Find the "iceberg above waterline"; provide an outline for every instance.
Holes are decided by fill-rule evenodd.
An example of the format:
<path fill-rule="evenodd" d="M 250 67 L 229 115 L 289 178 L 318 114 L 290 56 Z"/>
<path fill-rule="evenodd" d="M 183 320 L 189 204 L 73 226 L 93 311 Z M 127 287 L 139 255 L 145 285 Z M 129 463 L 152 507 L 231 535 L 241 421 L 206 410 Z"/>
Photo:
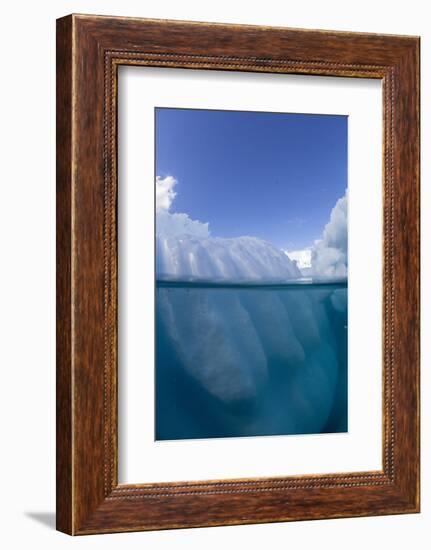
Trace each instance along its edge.
<path fill-rule="evenodd" d="M 156 272 L 159 279 L 203 280 L 224 281 L 284 281 L 301 278 L 302 274 L 295 262 L 289 259 L 285 253 L 266 241 L 253 237 L 220 238 L 214 237 L 198 237 L 190 235 L 168 236 L 158 235 L 156 239 Z"/>
<path fill-rule="evenodd" d="M 171 175 L 164 178 L 156 177 L 156 276 L 158 280 L 237 282 L 251 282 L 284 283 L 306 277 L 331 280 L 345 279 L 347 275 L 347 195 L 338 200 L 331 212 L 330 219 L 320 240 L 315 241 L 314 246 L 308 249 L 290 252 L 278 248 L 269 242 L 255 236 L 241 236 L 229 238 L 217 237 L 210 234 L 209 224 L 193 218 L 186 213 L 172 212 L 171 207 L 177 195 L 175 189 L 177 182 Z"/>
<path fill-rule="evenodd" d="M 156 271 L 157 279 L 180 280 L 204 280 L 236 282 L 259 281 L 274 281 L 283 282 L 302 277 L 301 272 L 296 264 L 284 252 L 265 240 L 250 236 L 243 236 L 231 238 L 213 237 L 209 230 L 209 224 L 192 218 L 187 213 L 169 211 L 177 194 L 175 188 L 177 182 L 171 175 L 164 178 L 156 177 Z"/>
<path fill-rule="evenodd" d="M 156 269 L 158 278 L 190 280 L 237 281 L 282 281 L 301 278 L 301 273 L 296 264 L 286 256 L 283 252 L 267 242 L 254 237 L 239 237 L 231 239 L 226 239 L 214 237 L 196 237 L 189 235 L 180 236 L 157 236 L 156 243 L 156 256 L 157 260 Z"/>

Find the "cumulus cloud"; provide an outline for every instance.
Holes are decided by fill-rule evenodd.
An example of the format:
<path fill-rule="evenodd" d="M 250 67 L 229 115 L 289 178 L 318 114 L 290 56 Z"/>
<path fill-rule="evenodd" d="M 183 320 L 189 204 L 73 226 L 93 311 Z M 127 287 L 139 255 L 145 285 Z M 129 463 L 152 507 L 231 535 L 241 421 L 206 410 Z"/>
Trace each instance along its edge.
<path fill-rule="evenodd" d="M 184 213 L 171 213 L 165 210 L 161 210 L 157 213 L 156 222 L 156 235 L 164 238 L 176 236 L 183 236 L 203 238 L 209 237 L 209 224 L 200 222 L 199 220 L 194 220 Z"/>
<path fill-rule="evenodd" d="M 170 208 L 177 194 L 174 188 L 177 184 L 177 180 L 171 176 L 167 176 L 164 178 L 157 176 L 156 179 L 156 212 L 169 211 Z"/>
<path fill-rule="evenodd" d="M 347 194 L 338 200 L 331 212 L 330 219 L 323 232 L 322 238 L 314 243 L 311 254 L 311 267 L 312 275 L 322 277 L 342 278 L 347 277 L 348 259 L 347 218 L 348 203 Z"/>
<path fill-rule="evenodd" d="M 186 213 L 171 213 L 170 209 L 177 193 L 174 189 L 178 182 L 174 177 L 170 176 L 163 178 L 156 176 L 156 233 L 158 237 L 187 236 L 192 236 L 201 238 L 205 238 L 209 236 L 208 223 L 203 223 L 197 220 L 192 220 Z"/>
<path fill-rule="evenodd" d="M 347 191 L 346 195 L 338 200 L 331 212 L 329 221 L 325 227 L 321 239 L 315 241 L 312 246 L 302 250 L 286 251 L 285 252 L 291 260 L 295 261 L 304 276 L 310 276 L 326 278 L 343 278 L 347 277 L 348 264 L 347 223 Z"/>

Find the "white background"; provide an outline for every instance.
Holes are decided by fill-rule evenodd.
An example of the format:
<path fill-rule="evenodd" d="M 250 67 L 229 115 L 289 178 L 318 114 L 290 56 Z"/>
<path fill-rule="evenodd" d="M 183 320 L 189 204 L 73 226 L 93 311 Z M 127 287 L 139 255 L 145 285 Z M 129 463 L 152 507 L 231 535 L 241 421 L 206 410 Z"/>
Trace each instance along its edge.
<path fill-rule="evenodd" d="M 1 434 L 1 544 L 6 548 L 28 548 L 61 549 L 66 547 L 85 548 L 213 548 L 242 546 L 250 548 L 283 547 L 350 549 L 376 547 L 424 549 L 430 545 L 426 538 L 431 520 L 430 434 L 431 400 L 430 382 L 431 342 L 427 336 L 431 329 L 431 214 L 430 166 L 427 154 L 431 149 L 430 97 L 431 35 L 427 2 L 384 0 L 380 2 L 365 0 L 359 2 L 307 0 L 300 2 L 279 2 L 268 0 L 263 3 L 220 1 L 215 2 L 162 0 L 135 1 L 129 0 L 27 2 L 17 1 L 4 4 L 2 14 L 2 86 L 0 90 L 1 171 L 0 230 L 2 266 L 0 292 L 2 382 L 0 404 Z M 55 310 L 54 303 L 55 199 L 55 18 L 72 12 L 76 12 L 290 26 L 297 27 L 412 34 L 422 35 L 422 239 L 424 255 L 422 263 L 422 325 L 423 329 L 422 362 L 423 405 L 422 410 L 422 464 L 422 515 L 334 520 L 327 521 L 97 536 L 73 539 L 53 531 L 54 513 Z"/>
<path fill-rule="evenodd" d="M 380 185 L 382 170 L 382 88 L 379 80 L 234 73 L 215 71 L 192 71 L 139 67 L 121 67 L 119 74 L 119 382 L 119 480 L 123 483 L 217 479 L 382 470 L 381 367 L 382 194 Z M 173 107 L 311 113 L 348 115 L 349 201 L 349 332 L 349 410 L 348 433 L 338 434 L 184 440 L 174 441 L 154 441 L 154 270 L 154 106 Z M 363 288 L 367 288 L 367 300 L 363 299 Z M 364 394 L 368 404 L 364 408 Z"/>

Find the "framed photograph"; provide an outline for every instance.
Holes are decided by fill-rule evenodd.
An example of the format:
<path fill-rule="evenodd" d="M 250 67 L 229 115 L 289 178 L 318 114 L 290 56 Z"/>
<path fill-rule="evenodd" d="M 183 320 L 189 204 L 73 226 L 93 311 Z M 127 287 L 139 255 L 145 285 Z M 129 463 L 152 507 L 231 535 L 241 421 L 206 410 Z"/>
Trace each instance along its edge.
<path fill-rule="evenodd" d="M 57 529 L 72 535 L 99 533 L 419 512 L 419 37 L 78 15 L 71 15 L 57 20 Z"/>

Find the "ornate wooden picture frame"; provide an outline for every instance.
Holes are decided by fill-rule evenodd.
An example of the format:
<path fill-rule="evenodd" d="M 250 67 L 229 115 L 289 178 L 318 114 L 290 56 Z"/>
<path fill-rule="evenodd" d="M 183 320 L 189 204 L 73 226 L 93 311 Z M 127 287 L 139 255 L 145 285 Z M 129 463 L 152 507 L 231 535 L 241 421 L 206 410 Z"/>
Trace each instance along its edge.
<path fill-rule="evenodd" d="M 419 512 L 419 38 L 415 37 L 124 18 L 72 15 L 57 20 L 57 529 L 72 535 L 97 533 L 408 513 Z M 383 470 L 336 474 L 178 482 L 167 482 L 127 485 L 118 483 L 117 340 L 117 73 L 119 65 L 163 67 L 380 79 L 383 87 L 383 346 Z"/>

